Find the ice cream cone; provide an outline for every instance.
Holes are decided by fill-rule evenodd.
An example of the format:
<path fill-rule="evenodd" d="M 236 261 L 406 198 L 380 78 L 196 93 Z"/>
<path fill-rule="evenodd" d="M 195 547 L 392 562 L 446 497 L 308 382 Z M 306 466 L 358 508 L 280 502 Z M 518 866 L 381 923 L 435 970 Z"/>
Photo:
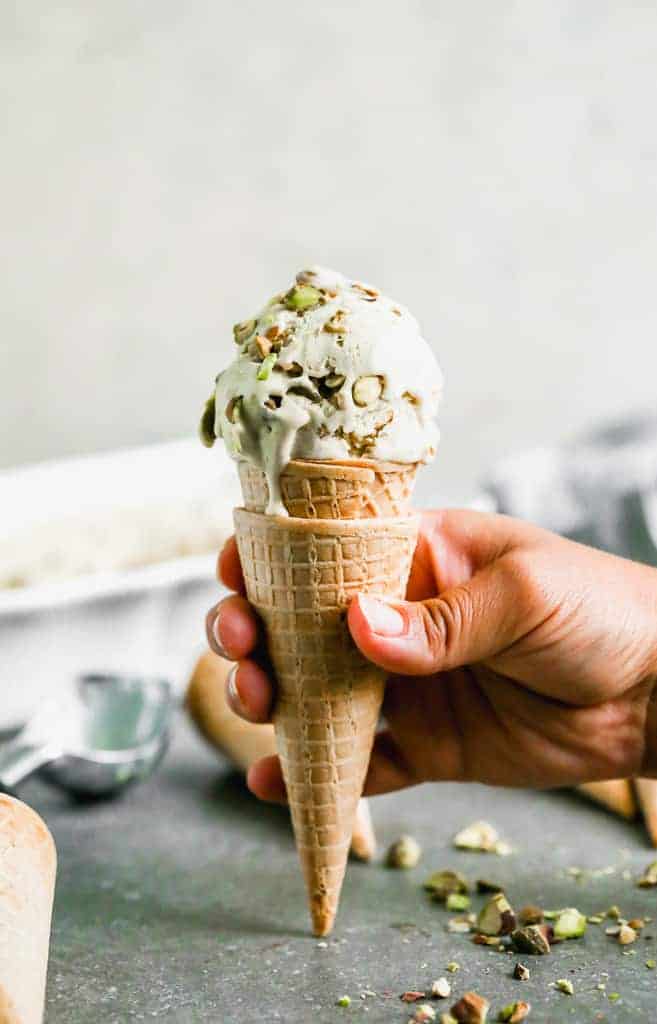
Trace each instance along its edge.
<path fill-rule="evenodd" d="M 347 462 L 317 462 L 296 460 L 289 463 L 280 476 L 281 497 L 290 516 L 307 519 L 351 519 L 404 516 L 408 513 L 418 465 L 362 460 Z M 242 461 L 238 465 L 245 507 L 248 511 L 265 512 L 270 497 L 265 473 L 250 462 Z"/>
<path fill-rule="evenodd" d="M 582 793 L 591 799 L 605 806 L 617 814 L 629 820 L 635 817 L 637 810 L 637 806 L 631 782 L 630 780 L 620 779 L 583 784 L 578 788 Z"/>
<path fill-rule="evenodd" d="M 635 779 L 635 784 L 638 798 L 643 814 L 646 826 L 653 846 L 657 847 L 657 779 L 650 779 L 643 778 L 639 779 Z"/>
<path fill-rule="evenodd" d="M 0 1023 L 5 1024 L 40 1024 L 43 1017 L 50 933 L 51 914 L 56 872 L 56 852 L 54 842 L 44 822 L 30 807 L 3 793 L 0 797 L 0 961 Z"/>
<path fill-rule="evenodd" d="M 237 716 L 231 709 L 226 699 L 226 680 L 232 663 L 208 650 L 197 662 L 188 687 L 186 697 L 186 706 L 199 731 L 210 744 L 226 756 L 245 773 L 254 761 L 276 753 L 276 742 L 273 726 L 250 723 Z M 358 804 L 351 842 L 351 855 L 362 861 L 370 861 L 376 854 L 376 838 L 368 805 L 364 798 Z"/>
<path fill-rule="evenodd" d="M 356 648 L 346 627 L 345 610 L 354 595 L 363 591 L 400 599 L 404 595 L 417 535 L 417 522 L 413 517 L 340 520 L 277 517 L 240 509 L 235 511 L 236 534 L 248 598 L 260 614 L 267 636 L 268 650 L 278 683 L 274 722 L 277 744 L 288 794 L 298 851 L 307 885 L 313 928 L 317 935 L 327 935 L 333 925 L 345 869 L 357 805 L 362 791 L 383 696 L 384 673 L 365 659 Z"/>

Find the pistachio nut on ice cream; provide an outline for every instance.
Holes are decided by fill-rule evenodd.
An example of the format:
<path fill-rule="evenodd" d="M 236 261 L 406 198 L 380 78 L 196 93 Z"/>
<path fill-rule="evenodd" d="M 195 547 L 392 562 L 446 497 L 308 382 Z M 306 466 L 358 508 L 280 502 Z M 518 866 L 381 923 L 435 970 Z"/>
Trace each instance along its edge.
<path fill-rule="evenodd" d="M 402 463 L 428 462 L 435 454 L 439 436 L 435 420 L 442 387 L 442 373 L 414 317 L 401 305 L 383 296 L 377 289 L 319 266 L 298 273 L 295 284 L 286 292 L 276 295 L 258 315 L 235 325 L 233 331 L 239 354 L 217 378 L 215 392 L 207 402 L 201 423 L 201 438 L 209 447 L 221 436 L 231 457 L 253 463 L 265 473 L 269 489 L 268 514 L 286 514 L 279 490 L 279 474 L 292 459 L 329 461 L 372 460 Z"/>

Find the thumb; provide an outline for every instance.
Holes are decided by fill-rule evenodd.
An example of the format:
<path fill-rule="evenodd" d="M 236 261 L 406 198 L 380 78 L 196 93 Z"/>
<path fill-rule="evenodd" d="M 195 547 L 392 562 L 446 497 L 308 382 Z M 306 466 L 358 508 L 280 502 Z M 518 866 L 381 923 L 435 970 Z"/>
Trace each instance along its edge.
<path fill-rule="evenodd" d="M 360 594 L 351 603 L 348 613 L 348 625 L 355 643 L 366 657 L 391 673 L 403 675 L 426 675 L 489 659 L 511 645 L 537 624 L 541 617 L 530 595 L 535 589 L 508 554 L 480 570 L 468 581 L 448 589 L 435 598 L 417 602 L 397 601 L 389 602 L 369 594 Z"/>

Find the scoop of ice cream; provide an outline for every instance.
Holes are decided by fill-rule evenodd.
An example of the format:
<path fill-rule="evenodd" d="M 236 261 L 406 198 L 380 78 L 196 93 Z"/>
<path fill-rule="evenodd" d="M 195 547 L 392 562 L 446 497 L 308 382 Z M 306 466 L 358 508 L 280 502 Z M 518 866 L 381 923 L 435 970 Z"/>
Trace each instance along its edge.
<path fill-rule="evenodd" d="M 442 388 L 442 373 L 414 317 L 400 304 L 382 295 L 377 289 L 324 268 L 313 267 L 299 273 L 291 289 L 274 297 L 256 317 L 234 325 L 234 337 L 239 349 L 237 357 L 217 378 L 215 392 L 206 405 L 200 429 L 206 445 L 222 436 L 229 453 L 237 460 L 248 460 L 266 472 L 270 494 L 269 513 L 286 514 L 279 494 L 279 474 L 291 459 L 338 461 L 363 458 L 404 463 L 427 462 L 435 455 L 439 434 L 435 419 Z"/>

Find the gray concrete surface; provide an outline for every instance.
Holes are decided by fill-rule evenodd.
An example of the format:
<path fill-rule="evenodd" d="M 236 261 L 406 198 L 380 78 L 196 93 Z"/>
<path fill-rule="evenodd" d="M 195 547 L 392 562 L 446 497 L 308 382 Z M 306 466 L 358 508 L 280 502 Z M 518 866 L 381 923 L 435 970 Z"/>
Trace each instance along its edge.
<path fill-rule="evenodd" d="M 655 55 L 657 8 L 653 3 L 570 0 L 449 0 L 304 4 L 289 0 L 193 0 L 27 1 L 0 9 L 0 92 L 3 110 L 2 189 L 0 193 L 0 465 L 192 433 L 212 379 L 230 352 L 229 326 L 286 281 L 297 267 L 313 259 L 373 280 L 415 309 L 446 368 L 447 385 L 440 481 L 446 494 L 468 494 L 482 470 L 506 451 L 569 434 L 596 420 L 654 400 L 657 359 L 654 289 L 657 140 Z"/>
<path fill-rule="evenodd" d="M 349 866 L 336 933 L 323 945 L 309 935 L 303 890 L 286 811 L 258 804 L 183 722 L 161 774 L 116 802 L 76 806 L 38 782 L 26 785 L 23 795 L 45 816 L 56 836 L 60 863 L 53 932 L 47 1024 L 115 1024 L 156 1019 L 181 1024 L 256 1024 L 260 1022 L 406 1024 L 411 1013 L 398 999 L 404 990 L 425 988 L 454 959 L 462 968 L 452 979 L 456 996 L 471 988 L 490 998 L 495 1011 L 517 997 L 532 1002 L 531 1024 L 563 1022 L 654 1022 L 657 1018 L 657 971 L 646 968 L 645 961 L 657 956 L 657 890 L 638 890 L 633 881 L 652 856 L 641 827 L 624 823 L 571 793 L 542 794 L 450 785 L 427 787 L 373 801 L 374 816 L 382 846 L 405 831 L 414 834 L 425 848 L 421 866 L 409 872 L 391 872 L 379 864 Z M 627 954 L 594 925 L 583 940 L 558 945 L 548 958 L 523 958 L 532 971 L 529 983 L 516 982 L 510 976 L 516 957 L 472 945 L 466 936 L 446 933 L 448 913 L 426 900 L 420 885 L 432 868 L 457 867 L 473 879 L 482 876 L 504 883 L 515 906 L 531 901 L 550 907 L 573 905 L 590 914 L 618 903 L 626 917 L 648 914 L 656 919 Z M 478 816 L 493 821 L 517 850 L 508 858 L 456 852 L 449 841 L 455 830 Z M 576 995 L 570 998 L 551 987 L 558 978 L 572 979 Z M 596 987 L 599 983 L 622 997 L 613 1004 Z M 351 995 L 351 1008 L 343 1010 L 335 1005 L 343 994 Z M 568 872 L 571 868 L 589 869 L 577 880 Z"/>

